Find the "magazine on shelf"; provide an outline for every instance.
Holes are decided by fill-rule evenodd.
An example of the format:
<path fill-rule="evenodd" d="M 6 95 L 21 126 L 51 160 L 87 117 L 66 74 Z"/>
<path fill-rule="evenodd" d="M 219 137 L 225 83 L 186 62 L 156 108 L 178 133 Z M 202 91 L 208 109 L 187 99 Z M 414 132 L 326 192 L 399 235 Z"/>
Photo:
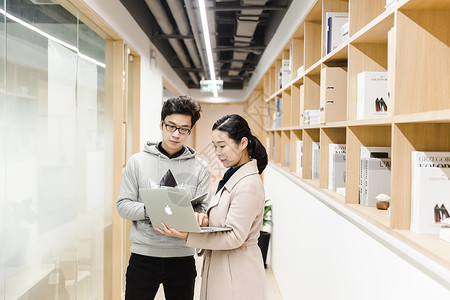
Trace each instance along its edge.
<path fill-rule="evenodd" d="M 302 167 L 303 149 L 303 141 L 301 140 L 297 140 L 296 143 L 296 170 L 295 172 L 300 176 L 302 176 Z"/>
<path fill-rule="evenodd" d="M 450 201 L 450 152 L 430 152 L 412 151 L 411 156 L 412 160 L 411 185 L 411 219 L 410 230 L 417 233 L 424 234 L 439 234 L 441 222 L 449 217 Z"/>
<path fill-rule="evenodd" d="M 360 204 L 365 206 L 374 207 L 376 206 L 376 197 L 380 194 L 385 194 L 390 196 L 391 192 L 391 162 L 390 158 L 362 158 L 362 167 L 364 175 L 363 183 L 363 187 L 364 193 L 362 199 L 360 199 Z"/>
<path fill-rule="evenodd" d="M 320 142 L 312 142 L 312 179 L 316 179 L 317 180 L 319 179 L 320 165 Z"/>
<path fill-rule="evenodd" d="M 387 72 L 362 72 L 357 75 L 357 120 L 378 118 L 387 116 L 390 105 L 388 95 L 388 85 Z"/>
<path fill-rule="evenodd" d="M 346 144 L 329 144 L 329 164 L 328 185 L 328 189 L 334 191 L 338 188 L 345 187 L 346 171 Z"/>
<path fill-rule="evenodd" d="M 344 24 L 348 22 L 348 12 L 326 12 L 326 20 L 327 24 L 326 31 L 326 54 L 328 54 L 336 48 L 343 42 L 342 37 L 341 28 Z"/>
<path fill-rule="evenodd" d="M 364 146 L 360 147 L 360 173 L 359 188 L 360 204 L 363 204 L 366 192 L 365 188 L 364 181 L 366 174 L 363 163 L 363 159 L 366 158 L 390 158 L 391 156 L 391 148 L 389 147 L 367 147 Z"/>

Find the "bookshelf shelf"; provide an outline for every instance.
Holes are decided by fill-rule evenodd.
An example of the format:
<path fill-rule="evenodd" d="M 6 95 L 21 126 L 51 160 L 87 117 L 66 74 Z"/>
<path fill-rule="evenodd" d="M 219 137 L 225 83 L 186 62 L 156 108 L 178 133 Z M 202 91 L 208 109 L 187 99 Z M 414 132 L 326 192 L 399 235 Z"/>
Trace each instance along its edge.
<path fill-rule="evenodd" d="M 345 128 L 347 125 L 347 121 L 343 121 L 339 122 L 334 122 L 326 123 L 321 125 L 321 128 Z"/>
<path fill-rule="evenodd" d="M 372 21 L 359 31 L 350 39 L 350 43 L 387 43 L 387 33 L 390 28 L 394 26 L 394 10 L 392 6 L 390 9 L 384 12 Z"/>
<path fill-rule="evenodd" d="M 430 111 L 426 112 L 401 115 L 394 116 L 394 122 L 397 123 L 417 123 L 421 122 L 432 123 L 441 123 L 450 122 L 450 109 L 445 109 L 447 110 L 434 111 Z"/>
<path fill-rule="evenodd" d="M 392 118 L 380 118 L 378 119 L 372 119 L 358 120 L 354 120 L 348 121 L 347 125 L 350 126 L 354 127 L 355 126 L 382 126 L 391 125 L 392 121 Z"/>
<path fill-rule="evenodd" d="M 326 64 L 330 64 L 337 63 L 339 64 L 348 60 L 348 43 L 345 42 L 331 52 L 323 58 L 322 63 Z"/>
<path fill-rule="evenodd" d="M 268 125 L 261 138 L 266 141 L 270 160 L 280 167 L 280 171 L 289 173 L 305 185 L 316 188 L 324 194 L 386 232 L 425 254 L 446 268 L 450 269 L 450 244 L 435 236 L 421 235 L 410 232 L 412 151 L 450 151 L 450 99 L 449 52 L 450 2 L 437 0 L 397 0 L 386 8 L 386 0 L 318 0 L 293 34 L 288 43 L 275 59 L 266 73 L 261 79 L 264 95 L 272 95 L 264 101 L 274 111 L 277 96 L 282 98 L 281 123 L 278 128 L 271 128 L 272 124 Z M 391 202 L 390 213 L 360 204 L 360 191 L 361 147 L 389 147 L 391 156 L 390 191 Z M 362 119 L 358 110 L 358 74 L 363 72 L 383 72 L 387 73 L 388 109 L 385 115 Z M 345 197 L 328 188 L 330 144 L 345 144 Z M 348 12 L 349 37 L 327 55 L 327 12 Z M 336 88 L 344 89 L 346 93 L 344 104 L 334 107 L 343 109 L 336 118 L 330 118 L 320 110 L 327 111 L 323 103 L 325 92 Z M 292 60 L 292 80 L 281 89 L 276 89 L 281 61 L 289 55 Z M 347 80 L 330 87 L 328 68 L 338 67 L 343 69 Z M 313 173 L 314 158 L 319 154 L 319 159 L 314 168 L 319 168 L 318 175 Z M 300 156 L 302 163 L 301 174 L 296 167 Z"/>

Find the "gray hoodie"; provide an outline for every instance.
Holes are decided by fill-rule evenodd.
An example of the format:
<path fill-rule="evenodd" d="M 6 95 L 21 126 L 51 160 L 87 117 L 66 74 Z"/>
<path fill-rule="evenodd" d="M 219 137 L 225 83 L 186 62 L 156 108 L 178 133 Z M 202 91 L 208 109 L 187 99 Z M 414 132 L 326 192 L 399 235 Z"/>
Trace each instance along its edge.
<path fill-rule="evenodd" d="M 185 247 L 185 241 L 181 239 L 166 236 L 161 234 L 156 231 L 145 217 L 144 205 L 139 194 L 139 188 L 143 188 L 159 186 L 160 180 L 166 173 L 170 169 L 178 185 L 186 188 L 191 197 L 195 197 L 206 192 L 211 193 L 210 175 L 208 166 L 206 162 L 195 156 L 195 150 L 187 146 L 183 146 L 185 151 L 180 156 L 170 159 L 158 150 L 157 143 L 147 142 L 143 151 L 132 155 L 125 168 L 123 175 L 118 199 L 116 204 L 119 215 L 123 218 L 132 221 L 132 227 L 130 232 L 131 248 L 132 253 L 156 257 L 180 257 L 194 255 L 194 249 Z M 205 211 L 208 206 L 210 195 L 204 200 L 200 210 Z"/>

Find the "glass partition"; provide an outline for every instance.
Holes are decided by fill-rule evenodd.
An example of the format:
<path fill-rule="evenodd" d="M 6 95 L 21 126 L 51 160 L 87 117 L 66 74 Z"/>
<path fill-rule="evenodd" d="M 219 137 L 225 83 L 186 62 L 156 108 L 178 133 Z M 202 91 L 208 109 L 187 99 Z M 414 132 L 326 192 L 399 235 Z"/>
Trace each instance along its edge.
<path fill-rule="evenodd" d="M 110 197 L 112 164 L 106 151 L 112 151 L 112 139 L 104 137 L 112 115 L 105 113 L 104 87 L 105 83 L 105 40 L 85 25 L 75 16 L 54 1 L 6 0 L 0 4 L 0 214 L 0 299 L 103 299 L 103 280 L 105 211 L 113 204 L 105 198 Z"/>

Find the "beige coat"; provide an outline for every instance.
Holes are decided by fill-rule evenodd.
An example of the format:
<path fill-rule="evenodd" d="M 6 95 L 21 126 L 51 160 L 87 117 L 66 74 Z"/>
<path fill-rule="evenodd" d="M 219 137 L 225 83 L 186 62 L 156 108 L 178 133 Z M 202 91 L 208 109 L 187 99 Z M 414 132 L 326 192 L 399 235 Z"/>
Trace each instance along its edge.
<path fill-rule="evenodd" d="M 207 249 L 204 254 L 203 267 L 202 271 L 201 300 L 266 300 L 266 281 L 261 251 L 257 244 L 259 233 L 262 223 L 265 195 L 262 182 L 258 172 L 256 161 L 251 161 L 240 168 L 228 181 L 224 186 L 212 199 L 207 212 L 209 216 L 210 226 L 216 226 L 221 227 L 226 226 L 231 227 L 233 231 L 210 233 L 190 233 L 185 246 Z"/>

